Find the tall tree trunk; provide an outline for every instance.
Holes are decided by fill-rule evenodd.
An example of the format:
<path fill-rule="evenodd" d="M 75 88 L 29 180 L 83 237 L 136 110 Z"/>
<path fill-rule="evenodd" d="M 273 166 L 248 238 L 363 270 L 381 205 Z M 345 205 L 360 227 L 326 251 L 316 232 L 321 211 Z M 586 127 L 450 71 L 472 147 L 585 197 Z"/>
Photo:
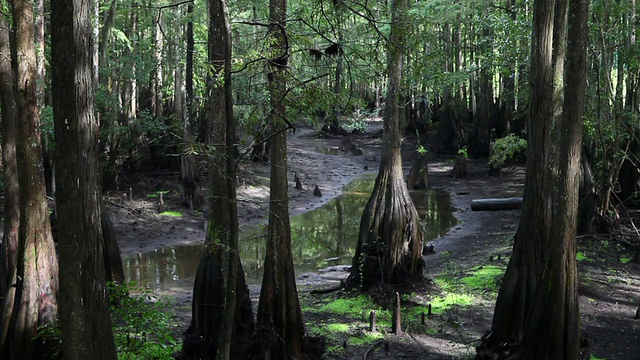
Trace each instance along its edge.
<path fill-rule="evenodd" d="M 402 112 L 399 102 L 401 89 L 406 27 L 408 2 L 404 0 L 392 0 L 391 5 L 392 22 L 388 45 L 388 69 L 387 109 L 384 118 L 383 152 L 379 171 L 372 194 L 362 214 L 356 253 L 346 287 L 367 290 L 382 284 L 396 284 L 414 281 L 423 280 L 424 262 L 422 256 L 423 236 L 420 226 L 420 219 L 406 186 L 403 176 L 401 153 L 401 138 L 400 119 Z"/>
<path fill-rule="evenodd" d="M 294 274 L 292 254 L 291 233 L 288 205 L 287 156 L 286 110 L 283 99 L 286 93 L 286 70 L 289 58 L 289 50 L 286 37 L 286 21 L 287 5 L 286 0 L 270 0 L 269 6 L 270 14 L 271 58 L 269 62 L 268 87 L 270 98 L 270 110 L 269 119 L 273 135 L 271 139 L 271 170 L 269 220 L 267 232 L 267 246 L 264 267 L 264 272 L 257 316 L 257 334 L 261 352 L 259 356 L 268 359 L 302 359 L 304 327 Z"/>
<path fill-rule="evenodd" d="M 38 327 L 46 324 L 52 326 L 57 317 L 58 309 L 57 301 L 58 289 L 58 264 L 50 225 L 44 176 L 42 169 L 42 150 L 39 130 L 40 126 L 39 110 L 37 106 L 36 83 L 43 80 L 37 78 L 36 55 L 34 40 L 33 2 L 25 0 L 15 0 L 12 9 L 16 37 L 17 70 L 16 75 L 18 95 L 17 99 L 19 122 L 17 152 L 20 193 L 20 212 L 21 216 L 17 257 L 17 265 L 11 277 L 11 288 L 4 296 L 0 316 L 0 354 L 3 359 L 34 359 L 43 357 L 52 344 L 43 342 L 35 339 Z"/>
<path fill-rule="evenodd" d="M 191 324 L 184 342 L 183 353 L 187 358 L 206 359 L 245 359 L 254 330 L 254 323 L 249 294 L 238 252 L 238 230 L 236 192 L 236 162 L 234 154 L 235 126 L 232 109 L 231 58 L 231 34 L 226 3 L 222 0 L 209 0 L 209 33 L 208 46 L 210 73 L 208 80 L 207 120 L 211 129 L 209 142 L 212 146 L 212 154 L 209 160 L 210 191 L 209 204 L 210 208 L 204 254 L 200 261 L 195 280 Z M 218 83 L 219 75 L 224 75 L 224 86 Z"/>
<path fill-rule="evenodd" d="M 183 125 L 185 144 L 183 148 L 183 153 L 181 157 L 181 194 L 183 203 L 189 205 L 191 209 L 202 207 L 203 199 L 197 164 L 197 157 L 190 152 L 194 140 L 192 112 L 193 88 L 193 61 L 194 45 L 193 22 L 189 20 L 186 33 L 187 40 L 186 55 L 186 77 L 185 84 L 186 90 L 185 107 L 176 105 L 182 101 L 173 101 L 176 108 L 180 107 L 181 118 L 183 119 Z M 193 13 L 193 4 L 189 2 L 187 12 L 189 14 Z M 176 84 L 181 76 L 177 76 L 181 73 L 181 68 L 176 70 Z M 180 99 L 182 95 L 181 86 L 179 92 L 177 85 L 175 93 L 180 93 Z"/>
<path fill-rule="evenodd" d="M 496 344 L 504 341 L 512 336 L 522 340 L 527 312 L 530 306 L 538 279 L 542 272 L 543 251 L 540 247 L 548 237 L 548 228 L 551 218 L 549 202 L 550 186 L 545 170 L 549 167 L 548 154 L 539 146 L 550 143 L 550 136 L 548 126 L 552 113 L 553 101 L 553 72 L 552 61 L 554 0 L 537 0 L 534 6 L 534 18 L 531 63 L 531 90 L 530 111 L 528 125 L 529 141 L 527 155 L 526 179 L 521 219 L 516 237 L 512 256 L 503 279 L 496 304 L 493 321 L 494 340 Z"/>
<path fill-rule="evenodd" d="M 194 6 L 192 2 L 187 3 L 187 15 L 188 19 L 186 33 L 186 64 L 185 87 L 186 97 L 185 101 L 186 111 L 185 110 L 186 115 L 190 120 L 193 116 L 193 111 L 192 106 L 194 86 L 193 82 L 194 54 L 195 47 L 194 34 L 194 27 L 193 18 Z"/>
<path fill-rule="evenodd" d="M 131 122 L 135 120 L 137 115 L 137 86 L 136 73 L 137 63 L 134 55 L 139 46 L 138 35 L 139 37 L 137 5 L 134 1 L 131 6 L 131 12 L 128 17 L 129 23 L 125 32 L 127 37 L 131 43 L 131 46 L 124 49 L 123 60 L 126 63 L 121 68 L 122 75 L 121 98 L 122 104 L 120 110 L 120 123 L 127 127 Z"/>
<path fill-rule="evenodd" d="M 579 343 L 579 315 L 577 297 L 576 234 L 582 124 L 586 79 L 586 51 L 588 0 L 571 1 L 571 7 L 566 0 L 539 0 L 534 3 L 534 21 L 531 62 L 531 93 L 527 163 L 527 176 L 522 214 L 511 258 L 497 300 L 490 343 L 495 351 L 502 352 L 504 343 L 513 346 L 521 359 L 577 359 Z M 569 18 L 568 42 L 572 45 L 567 49 L 567 22 Z"/>
<path fill-rule="evenodd" d="M 464 131 L 464 126 L 459 111 L 455 110 L 456 98 L 452 96 L 452 90 L 449 85 L 445 85 L 442 96 L 442 103 L 439 112 L 439 117 L 435 143 L 435 150 L 436 154 L 456 154 L 459 149 L 463 147 L 466 141 Z M 445 54 L 445 59 L 443 71 L 453 73 L 455 62 L 459 62 L 459 52 L 453 53 L 454 49 L 452 45 L 451 23 L 445 23 L 442 32 L 443 45 Z M 455 39 L 458 40 L 457 45 L 460 46 L 459 39 Z"/>
<path fill-rule="evenodd" d="M 98 146 L 98 123 L 94 113 L 94 96 L 91 27 L 92 3 L 87 1 L 75 0 L 71 2 L 52 2 L 52 85 L 57 90 L 53 93 L 54 107 L 55 133 L 57 142 L 56 161 L 59 256 L 61 265 L 60 278 L 60 319 L 63 340 L 62 344 L 65 359 L 84 359 L 88 354 L 97 359 L 117 359 L 111 323 L 106 285 L 100 205 Z"/>
<path fill-rule="evenodd" d="M 154 53 L 153 51 L 154 70 L 152 74 L 151 89 L 152 96 L 151 99 L 151 112 L 153 116 L 157 118 L 163 116 L 163 96 L 162 92 L 163 80 L 163 35 L 161 29 L 161 23 L 162 17 L 160 16 L 154 20 Z"/>
<path fill-rule="evenodd" d="M 496 136 L 499 138 L 504 137 L 511 134 L 512 124 L 516 103 L 516 92 L 515 83 L 518 69 L 517 68 L 517 64 L 516 57 L 509 55 L 507 61 L 509 69 L 508 73 L 500 74 L 502 89 L 500 96 L 500 114 L 498 118 L 498 125 L 496 128 Z M 505 0 L 505 8 L 509 10 L 510 14 L 510 19 L 515 23 L 517 16 L 515 0 Z"/>
<path fill-rule="evenodd" d="M 10 42 L 10 22 L 7 15 L 3 13 L 0 16 L 0 98 L 2 145 L 2 157 L 4 172 L 4 218 L 2 243 L 0 245 L 0 294 L 5 294 L 10 284 L 9 281 L 16 265 L 18 244 L 19 222 L 20 224 L 18 169 L 16 149 L 18 118 L 18 111 L 16 101 L 16 94 L 14 90 L 14 80 L 13 65 Z"/>
<path fill-rule="evenodd" d="M 481 52 L 477 58 L 478 73 L 477 86 L 475 90 L 475 96 L 476 106 L 473 112 L 473 129 L 468 151 L 474 156 L 484 158 L 489 157 L 492 131 L 495 127 L 495 114 L 496 112 L 494 100 L 493 79 L 494 75 L 492 65 L 489 60 L 493 55 L 494 48 L 492 40 L 494 36 L 493 29 L 490 28 L 488 24 L 485 24 L 480 35 L 483 39 L 478 51 Z M 490 0 L 489 5 L 494 3 Z"/>
<path fill-rule="evenodd" d="M 193 93 L 193 24 L 191 23 L 190 31 L 188 25 L 187 34 L 187 68 L 187 83 L 186 105 L 184 107 L 182 101 L 184 94 L 182 83 L 182 62 L 176 61 L 174 100 L 174 112 L 177 118 L 183 121 L 184 140 L 183 153 L 181 157 L 181 201 L 192 209 L 201 207 L 204 201 L 199 177 L 199 168 L 197 162 L 197 157 L 190 151 L 194 141 L 193 130 L 190 110 Z M 191 3 L 191 11 L 193 6 Z"/>

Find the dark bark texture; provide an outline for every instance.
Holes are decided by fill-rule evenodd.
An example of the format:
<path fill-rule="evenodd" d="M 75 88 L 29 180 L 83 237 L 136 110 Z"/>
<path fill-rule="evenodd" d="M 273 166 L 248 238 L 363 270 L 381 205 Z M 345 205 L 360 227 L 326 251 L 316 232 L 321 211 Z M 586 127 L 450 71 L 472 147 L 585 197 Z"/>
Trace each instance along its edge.
<path fill-rule="evenodd" d="M 577 296 L 576 235 L 581 148 L 582 121 L 586 80 L 586 32 L 588 0 L 571 1 L 571 5 L 565 0 L 541 0 L 534 3 L 534 35 L 532 45 L 530 118 L 528 123 L 529 141 L 526 181 L 522 214 L 513 252 L 499 292 L 489 344 L 495 353 L 513 354 L 522 359 L 577 359 L 579 352 L 579 316 Z"/>
<path fill-rule="evenodd" d="M 56 153 L 56 198 L 58 218 L 58 245 L 61 268 L 60 275 L 60 319 L 63 341 L 64 359 L 84 359 L 89 354 L 96 359 L 117 359 L 110 317 L 105 275 L 103 236 L 100 203 L 98 147 L 99 139 L 98 123 L 94 110 L 92 47 L 91 19 L 92 11 L 91 2 L 78 0 L 64 2 L 58 1 L 52 3 L 52 86 L 56 89 L 53 93 L 55 132 L 57 142 Z"/>
<path fill-rule="evenodd" d="M 12 13 L 15 26 L 17 63 L 16 79 L 17 83 L 18 125 L 17 157 L 20 193 L 20 216 L 19 239 L 16 260 L 16 267 L 12 273 L 9 290 L 5 292 L 0 315 L 0 358 L 5 359 L 17 359 L 26 360 L 43 358 L 53 344 L 34 339 L 40 325 L 53 325 L 58 315 L 58 265 L 49 218 L 44 175 L 42 167 L 42 154 L 39 110 L 37 106 L 36 83 L 43 80 L 37 78 L 36 57 L 34 41 L 34 28 L 33 5 L 31 1 L 15 0 L 13 4 Z"/>
<path fill-rule="evenodd" d="M 0 293 L 4 295 L 8 288 L 10 278 L 16 266 L 20 215 L 19 210 L 19 188 L 17 156 L 16 152 L 18 111 L 15 97 L 13 68 L 10 41 L 10 20 L 6 14 L 0 14 L 0 98 L 2 145 L 2 157 L 4 173 L 4 230 L 0 247 Z"/>

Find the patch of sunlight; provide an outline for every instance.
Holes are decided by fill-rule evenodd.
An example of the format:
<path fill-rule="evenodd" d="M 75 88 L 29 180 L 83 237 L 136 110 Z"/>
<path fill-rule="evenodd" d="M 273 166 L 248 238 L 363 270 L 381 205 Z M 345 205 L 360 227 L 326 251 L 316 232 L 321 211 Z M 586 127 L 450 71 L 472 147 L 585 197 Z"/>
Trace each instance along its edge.
<path fill-rule="evenodd" d="M 359 336 L 353 336 L 349 338 L 348 343 L 355 346 L 369 344 L 373 343 L 383 338 L 383 334 L 378 332 L 373 333 L 369 332 L 364 332 L 366 333 L 363 333 Z"/>
<path fill-rule="evenodd" d="M 359 317 L 364 311 L 368 314 L 370 310 L 374 310 L 378 308 L 369 297 L 360 295 L 352 298 L 338 298 L 322 306 L 318 311 L 326 311 L 344 315 L 350 315 Z"/>
<path fill-rule="evenodd" d="M 620 258 L 620 262 L 624 264 L 626 264 L 630 262 L 631 260 L 631 258 L 629 257 L 623 257 L 625 258 Z"/>
<path fill-rule="evenodd" d="M 311 326 L 309 329 L 310 332 L 313 333 L 324 335 L 328 337 L 334 337 L 339 334 L 346 333 L 350 331 L 352 327 L 350 324 L 342 323 L 334 323 L 330 324 L 323 324 L 316 326 Z"/>
<path fill-rule="evenodd" d="M 497 283 L 497 278 L 503 275 L 506 268 L 492 265 L 487 266 L 480 266 L 475 268 L 469 272 L 470 276 L 465 277 L 461 279 L 462 283 L 472 289 L 487 289 L 497 291 L 499 287 Z"/>
<path fill-rule="evenodd" d="M 182 217 L 182 213 L 177 211 L 167 211 L 160 213 L 157 215 L 161 216 L 178 217 Z"/>
<path fill-rule="evenodd" d="M 590 360 L 606 360 L 606 358 L 599 358 L 595 356 L 592 354 L 591 353 Z"/>
<path fill-rule="evenodd" d="M 328 324 L 324 327 L 327 331 L 332 332 L 343 332 L 341 333 L 347 332 L 351 329 L 349 324 L 339 323 L 335 323 L 333 324 Z"/>
<path fill-rule="evenodd" d="M 441 314 L 450 308 L 456 305 L 461 306 L 467 306 L 471 305 L 472 298 L 470 295 L 453 293 L 449 293 L 444 296 L 440 297 L 441 296 L 436 297 L 431 300 L 432 309 L 432 313 L 437 314 Z"/>
<path fill-rule="evenodd" d="M 576 255 L 576 260 L 579 261 L 583 261 L 594 262 L 595 260 L 588 257 L 583 253 L 585 252 L 578 252 Z"/>

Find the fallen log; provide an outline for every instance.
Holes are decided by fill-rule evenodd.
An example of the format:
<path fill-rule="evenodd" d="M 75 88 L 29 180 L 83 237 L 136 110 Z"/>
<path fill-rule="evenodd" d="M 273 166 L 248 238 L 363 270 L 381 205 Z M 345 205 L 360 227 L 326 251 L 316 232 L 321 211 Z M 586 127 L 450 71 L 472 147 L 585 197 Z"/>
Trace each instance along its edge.
<path fill-rule="evenodd" d="M 515 197 L 511 198 L 499 198 L 477 199 L 471 201 L 471 210 L 476 211 L 486 211 L 509 210 L 517 210 L 521 208 L 523 199 L 520 197 Z"/>

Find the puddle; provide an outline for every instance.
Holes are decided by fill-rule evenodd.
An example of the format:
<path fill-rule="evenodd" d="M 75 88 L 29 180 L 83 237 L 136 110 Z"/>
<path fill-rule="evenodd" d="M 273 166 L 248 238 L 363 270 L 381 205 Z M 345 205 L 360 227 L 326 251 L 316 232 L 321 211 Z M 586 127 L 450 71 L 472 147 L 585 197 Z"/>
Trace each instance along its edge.
<path fill-rule="evenodd" d="M 372 190 L 374 179 L 355 180 L 345 187 L 343 195 L 316 209 L 291 218 L 292 244 L 295 271 L 297 275 L 336 265 L 349 265 L 355 252 L 360 217 Z M 157 249 L 152 252 L 123 257 L 123 263 L 127 278 L 145 286 L 154 292 L 175 291 L 191 291 L 201 252 L 201 245 L 183 245 Z M 425 225 L 425 242 L 431 241 L 445 234 L 458 222 L 454 215 L 450 197 L 446 192 L 436 191 L 410 191 L 411 196 Z M 241 257 L 248 283 L 253 284 L 261 283 L 265 249 L 265 224 L 241 232 L 239 244 Z"/>

